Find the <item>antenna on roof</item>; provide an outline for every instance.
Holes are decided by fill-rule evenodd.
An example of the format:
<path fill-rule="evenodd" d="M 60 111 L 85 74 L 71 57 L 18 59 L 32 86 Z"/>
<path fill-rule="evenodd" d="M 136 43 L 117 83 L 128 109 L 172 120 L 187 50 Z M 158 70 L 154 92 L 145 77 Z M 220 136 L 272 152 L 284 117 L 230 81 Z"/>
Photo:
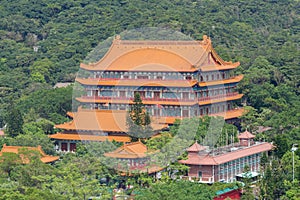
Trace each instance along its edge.
<path fill-rule="evenodd" d="M 228 133 L 226 128 L 226 147 L 228 144 Z"/>

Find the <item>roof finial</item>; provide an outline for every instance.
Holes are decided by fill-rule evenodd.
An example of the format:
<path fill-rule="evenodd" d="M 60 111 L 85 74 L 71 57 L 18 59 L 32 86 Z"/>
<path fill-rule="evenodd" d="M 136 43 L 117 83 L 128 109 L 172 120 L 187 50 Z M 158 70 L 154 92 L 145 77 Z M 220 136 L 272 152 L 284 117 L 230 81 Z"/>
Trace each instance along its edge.
<path fill-rule="evenodd" d="M 121 36 L 120 35 L 116 35 L 114 39 L 113 43 L 118 44 L 120 44 L 121 38 Z"/>
<path fill-rule="evenodd" d="M 211 42 L 209 37 L 207 35 L 203 35 L 203 44 L 206 45 L 211 43 L 209 42 Z"/>

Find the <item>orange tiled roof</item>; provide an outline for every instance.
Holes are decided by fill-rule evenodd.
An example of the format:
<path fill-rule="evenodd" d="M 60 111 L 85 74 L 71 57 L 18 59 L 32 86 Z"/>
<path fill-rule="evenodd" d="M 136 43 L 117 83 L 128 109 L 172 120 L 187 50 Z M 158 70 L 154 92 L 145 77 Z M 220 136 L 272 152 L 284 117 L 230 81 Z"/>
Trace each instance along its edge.
<path fill-rule="evenodd" d="M 197 143 L 197 140 L 192 146 L 187 149 L 188 152 L 198 152 L 203 150 L 206 149 L 205 147 Z"/>
<path fill-rule="evenodd" d="M 68 112 L 66 113 L 68 117 L 69 116 L 71 118 L 75 117 L 74 116 L 74 113 L 72 112 Z"/>
<path fill-rule="evenodd" d="M 19 150 L 22 149 L 31 150 L 39 152 L 41 156 L 41 158 L 40 158 L 43 163 L 46 163 L 53 162 L 59 159 L 59 156 L 52 156 L 45 154 L 46 153 L 42 150 L 41 146 L 36 147 L 18 146 L 8 146 L 5 144 L 4 144 L 0 153 L 0 157 L 1 157 L 3 153 L 7 152 L 12 153 L 19 154 Z M 30 161 L 26 159 L 21 155 L 20 156 L 21 158 L 23 163 L 26 164 L 30 162 Z"/>
<path fill-rule="evenodd" d="M 71 133 L 73 134 L 67 133 L 55 133 L 57 134 L 49 135 L 50 138 L 60 140 L 67 140 L 84 141 L 104 141 L 108 140 L 109 141 L 124 142 L 130 142 L 131 140 L 132 139 L 128 136 L 112 136 L 114 135 L 105 136 L 91 135 L 79 134 Z"/>
<path fill-rule="evenodd" d="M 190 87 L 194 86 L 197 82 L 196 80 L 161 80 L 141 79 L 98 79 L 86 78 L 88 79 L 77 78 L 76 81 L 84 85 L 93 85 L 112 86 L 151 86 L 158 87 L 156 86 L 163 87 Z"/>
<path fill-rule="evenodd" d="M 202 87 L 206 86 L 219 85 L 233 83 L 240 82 L 243 78 L 245 76 L 241 75 L 237 75 L 239 76 L 232 77 L 228 79 L 213 81 L 203 82 L 199 82 L 198 85 Z"/>
<path fill-rule="evenodd" d="M 212 114 L 208 115 L 211 116 L 220 116 L 224 118 L 225 120 L 232 119 L 240 117 L 245 113 L 245 109 L 243 108 L 238 108 L 236 109 L 227 111 L 227 112 Z"/>
<path fill-rule="evenodd" d="M 62 124 L 56 125 L 54 127 L 67 130 L 83 130 L 92 131 L 123 132 L 127 132 L 127 128 L 126 121 L 127 111 L 119 110 L 94 110 L 84 109 L 78 108 L 78 112 L 74 113 L 73 121 Z M 158 122 L 154 120 L 151 125 L 154 130 L 160 130 L 167 127 L 167 125 Z"/>
<path fill-rule="evenodd" d="M 120 176 L 132 176 L 137 173 L 146 173 L 150 174 L 161 171 L 166 167 L 155 166 L 157 165 L 153 165 L 151 166 L 146 166 L 141 168 L 135 169 L 124 170 L 120 168 L 118 169 L 117 170 L 121 172 Z"/>
<path fill-rule="evenodd" d="M 228 64 L 224 66 L 220 65 L 214 65 L 206 66 L 202 66 L 200 67 L 201 71 L 205 72 L 210 71 L 217 71 L 226 70 L 233 69 L 237 68 L 240 64 L 240 62 L 238 62 L 234 63 Z"/>
<path fill-rule="evenodd" d="M 110 152 L 103 154 L 108 157 L 119 158 L 128 158 L 132 159 L 137 158 L 142 158 L 147 156 L 147 148 L 144 144 L 139 141 L 138 142 L 128 143 L 130 144 L 125 144 L 122 146 L 111 152 Z"/>
<path fill-rule="evenodd" d="M 242 133 L 237 137 L 240 139 L 251 139 L 256 137 L 251 133 L 246 130 L 246 131 Z"/>
<path fill-rule="evenodd" d="M 225 96 L 222 98 L 215 98 L 214 100 L 214 98 L 207 100 L 203 101 L 199 101 L 199 105 L 204 105 L 216 103 L 230 101 L 240 99 L 243 97 L 243 94 L 234 94 L 236 95 L 229 96 Z"/>
<path fill-rule="evenodd" d="M 239 109 L 230 110 L 226 112 L 221 113 L 211 114 L 208 116 L 220 116 L 224 118 L 225 120 L 237 118 L 242 116 L 245 111 L 244 108 L 237 108 Z M 172 124 L 174 123 L 176 119 L 183 119 L 180 117 L 165 117 L 164 119 L 166 124 Z"/>
<path fill-rule="evenodd" d="M 198 70 L 199 68 L 207 66 L 204 70 L 210 70 L 208 69 L 216 70 L 214 66 L 218 66 L 218 70 L 224 70 L 237 67 L 240 63 L 225 62 L 219 57 L 213 48 L 210 40 L 207 36 L 203 36 L 203 41 L 138 41 L 120 40 L 120 38 L 116 38 L 113 42 L 110 48 L 103 58 L 96 63 L 88 64 L 80 64 L 81 68 L 88 70 L 124 71 L 156 71 L 193 72 Z"/>
<path fill-rule="evenodd" d="M 215 156 L 211 156 L 208 152 L 207 155 L 201 156 L 202 155 L 189 154 L 187 160 L 180 160 L 179 162 L 184 164 L 199 165 L 218 165 L 224 163 L 244 157 L 258 153 L 269 151 L 273 149 L 273 145 L 269 143 L 264 142 L 264 143 L 257 144 L 249 147 L 244 148 L 234 151 Z"/>

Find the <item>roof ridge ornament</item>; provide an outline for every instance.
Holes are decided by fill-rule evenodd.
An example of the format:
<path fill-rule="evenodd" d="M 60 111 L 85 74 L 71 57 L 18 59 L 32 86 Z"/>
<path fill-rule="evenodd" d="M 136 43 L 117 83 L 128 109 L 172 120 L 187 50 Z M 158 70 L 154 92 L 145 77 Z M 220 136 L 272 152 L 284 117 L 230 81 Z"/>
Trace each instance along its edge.
<path fill-rule="evenodd" d="M 207 35 L 203 35 L 203 44 L 206 45 L 207 45 L 211 44 L 211 40 L 210 39 Z"/>
<path fill-rule="evenodd" d="M 118 44 L 118 46 L 121 42 L 121 36 L 119 35 L 117 35 L 114 37 L 113 44 Z"/>

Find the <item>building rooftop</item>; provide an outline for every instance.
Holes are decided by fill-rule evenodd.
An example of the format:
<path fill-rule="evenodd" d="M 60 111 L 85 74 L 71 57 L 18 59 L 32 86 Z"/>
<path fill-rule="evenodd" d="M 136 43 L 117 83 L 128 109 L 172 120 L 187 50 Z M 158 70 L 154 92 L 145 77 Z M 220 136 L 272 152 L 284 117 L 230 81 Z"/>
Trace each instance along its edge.
<path fill-rule="evenodd" d="M 79 108 L 77 112 L 72 114 L 73 120 L 69 122 L 63 124 L 55 125 L 56 128 L 67 130 L 79 130 L 92 131 L 113 132 L 122 132 L 126 133 L 128 128 L 127 129 L 126 121 L 127 111 L 123 110 L 95 110 L 85 109 Z M 154 118 L 151 125 L 154 130 L 160 130 L 167 127 L 167 124 L 161 123 Z"/>
<path fill-rule="evenodd" d="M 91 85 L 112 86 L 143 86 L 164 87 L 191 87 L 197 84 L 197 80 L 167 80 L 147 79 L 109 79 L 103 78 L 99 79 L 93 78 L 84 79 L 80 78 L 77 78 L 76 81 L 84 85 Z"/>
<path fill-rule="evenodd" d="M 43 163 L 48 163 L 53 162 L 59 159 L 59 156 L 53 156 L 45 154 L 46 153 L 42 150 L 41 146 L 36 147 L 20 146 L 8 146 L 5 144 L 4 144 L 0 153 L 0 160 L 3 153 L 13 153 L 18 154 L 20 155 L 21 159 L 23 164 L 26 164 L 30 162 L 30 161 L 28 158 L 21 154 L 21 156 L 20 154 L 22 151 L 23 150 L 28 150 L 37 151 L 40 155 L 41 156 L 40 158 Z"/>
<path fill-rule="evenodd" d="M 197 140 L 192 146 L 187 149 L 188 152 L 197 152 L 207 149 L 205 147 L 199 144 L 198 144 Z"/>
<path fill-rule="evenodd" d="M 238 62 L 234 63 L 230 62 L 226 62 L 219 57 L 213 48 L 210 40 L 205 34 L 202 41 L 145 41 L 121 40 L 119 36 L 115 38 L 110 48 L 103 58 L 96 63 L 86 64 L 81 63 L 81 68 L 88 70 L 122 71 L 152 71 L 193 72 L 198 70 L 209 71 L 223 70 L 232 69 L 238 67 L 240 63 Z"/>
<path fill-rule="evenodd" d="M 108 157 L 119 158 L 132 158 L 130 159 L 137 158 L 143 158 L 147 156 L 147 147 L 142 142 L 138 141 L 139 142 L 133 142 L 128 144 L 124 144 L 124 145 L 111 152 L 105 153 L 104 155 Z"/>
<path fill-rule="evenodd" d="M 206 148 L 205 150 L 200 151 L 201 153 L 194 155 L 196 154 L 188 154 L 188 159 L 186 160 L 180 160 L 179 162 L 184 164 L 201 165 L 217 165 L 231 161 L 240 158 L 255 154 L 272 150 L 274 146 L 272 144 L 265 142 L 256 142 L 256 143 L 250 146 L 242 146 L 238 144 L 231 145 L 213 149 Z"/>
<path fill-rule="evenodd" d="M 106 136 L 93 135 L 89 135 L 74 133 L 55 133 L 57 134 L 50 135 L 48 136 L 52 139 L 65 140 L 86 141 L 107 141 L 105 140 L 112 141 L 121 142 L 126 143 L 131 141 L 131 138 L 128 136 L 116 136 L 112 135 Z"/>
<path fill-rule="evenodd" d="M 242 133 L 239 135 L 238 136 L 239 139 L 251 139 L 255 138 L 255 135 L 254 135 L 246 130 L 246 131 Z"/>

